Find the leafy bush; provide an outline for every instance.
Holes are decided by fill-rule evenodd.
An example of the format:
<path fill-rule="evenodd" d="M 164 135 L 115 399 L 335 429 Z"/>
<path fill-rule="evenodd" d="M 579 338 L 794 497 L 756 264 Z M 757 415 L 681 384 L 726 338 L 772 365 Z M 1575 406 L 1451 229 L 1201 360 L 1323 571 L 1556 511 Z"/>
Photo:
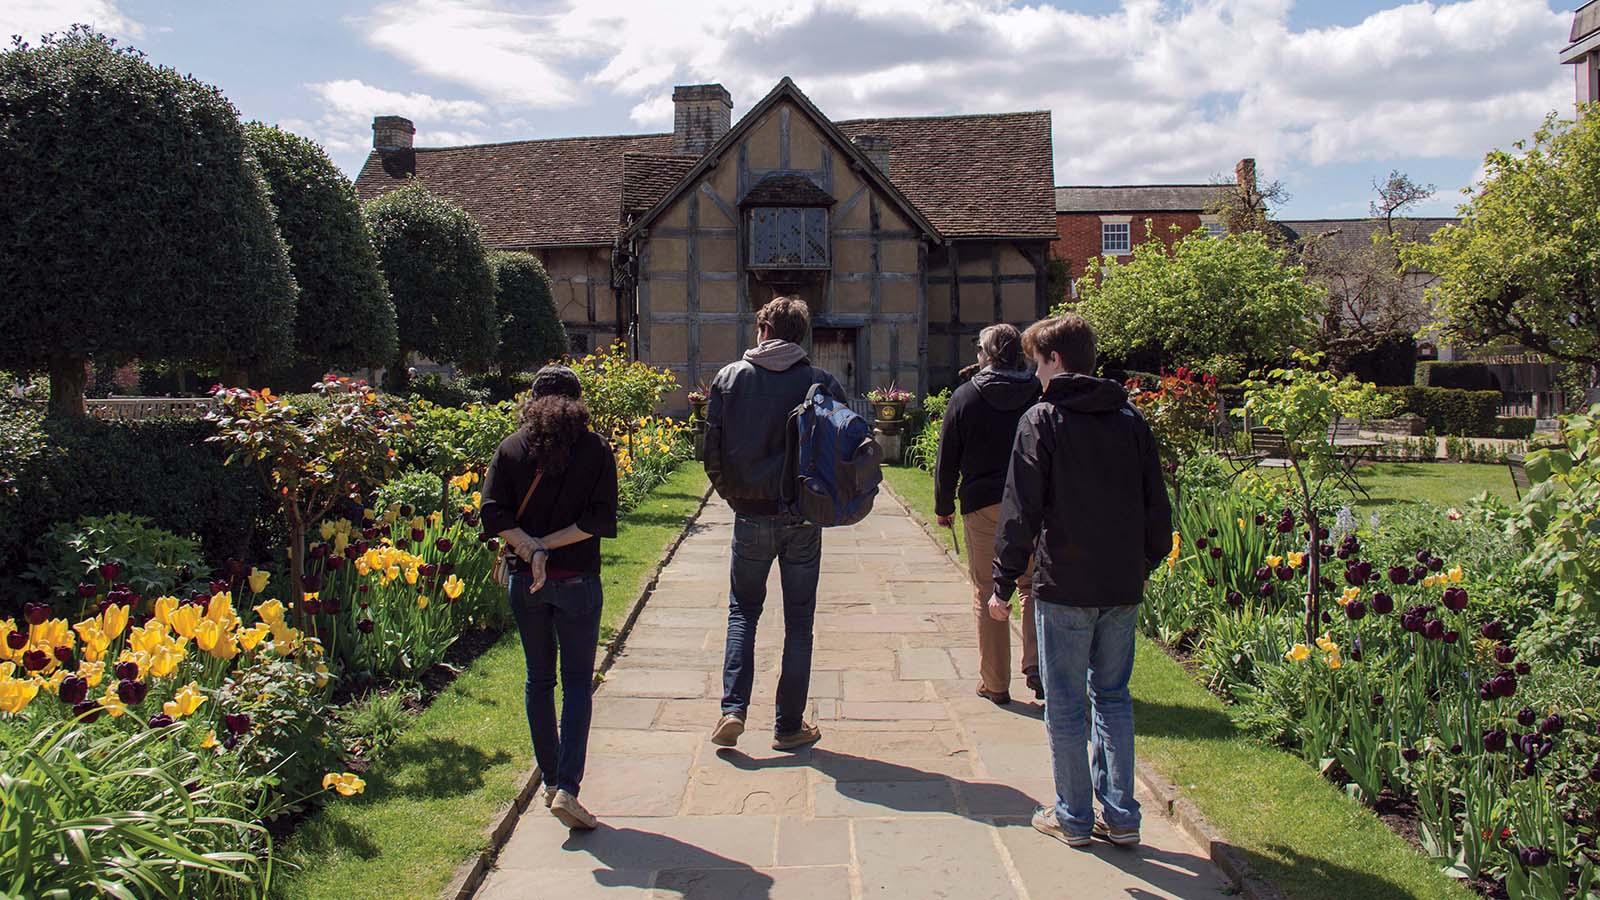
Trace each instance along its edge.
<path fill-rule="evenodd" d="M 1415 386 L 1445 388 L 1475 391 L 1498 391 L 1498 387 L 1487 365 L 1482 363 L 1463 361 L 1430 361 L 1417 364 Z"/>
<path fill-rule="evenodd" d="M 510 374 L 496 373 L 469 376 L 463 379 L 466 388 L 485 397 L 485 402 L 493 404 L 516 400 L 531 389 L 533 380 L 533 373 L 515 372 Z"/>
<path fill-rule="evenodd" d="M 267 655 L 257 655 L 249 665 L 239 667 L 214 693 L 214 715 L 248 716 L 249 727 L 228 752 L 242 771 L 274 774 L 277 794 L 292 801 L 317 793 L 321 777 L 339 762 L 329 737 L 328 680 L 295 661 Z"/>
<path fill-rule="evenodd" d="M 52 402 L 61 413 L 81 415 L 86 360 L 115 361 L 131 358 L 204 360 L 241 368 L 268 364 L 293 345 L 295 286 L 259 165 L 248 151 L 235 107 L 217 89 L 169 68 L 153 66 L 140 54 L 82 26 L 0 54 L 0 143 L 6 147 L 7 193 L 0 211 L 0 297 L 0 367 L 51 371 Z"/>
<path fill-rule="evenodd" d="M 936 464 L 941 438 L 942 421 L 952 394 L 952 390 L 947 389 L 923 398 L 921 413 L 924 422 L 905 450 L 904 458 L 905 464 L 931 472 Z"/>
<path fill-rule="evenodd" d="M 254 123 L 245 128 L 246 143 L 261 166 L 276 213 L 276 222 L 289 251 L 289 257 L 298 293 L 295 335 L 295 355 L 326 371 L 385 365 L 396 358 L 397 340 L 394 309 L 353 185 L 315 142 L 269 125 Z"/>
<path fill-rule="evenodd" d="M 451 379 L 439 373 L 432 372 L 415 377 L 409 382 L 408 389 L 413 398 L 444 407 L 461 407 L 484 402 L 488 397 L 487 391 L 475 387 L 464 381 Z"/>
<path fill-rule="evenodd" d="M 449 490 L 452 509 L 460 504 L 461 496 L 459 491 L 449 488 L 448 481 L 425 469 L 409 469 L 382 485 L 373 496 L 374 509 L 386 509 L 399 504 L 413 510 L 414 515 L 427 516 L 445 509 L 443 491 Z"/>
<path fill-rule="evenodd" d="M 500 442 L 518 429 L 518 409 L 510 402 L 495 404 L 475 404 L 452 408 L 421 401 L 412 411 L 412 426 L 401 450 L 403 460 L 408 465 L 427 470 L 443 480 L 470 468 L 486 468 Z"/>
<path fill-rule="evenodd" d="M 539 258 L 527 253 L 494 252 L 490 254 L 490 263 L 495 272 L 497 309 L 500 322 L 499 346 L 497 361 L 503 373 L 536 368 L 567 353 L 569 345 L 566 331 L 555 306 L 550 278 Z"/>
<path fill-rule="evenodd" d="M 1496 436 L 1501 438 L 1526 440 L 1531 438 L 1534 434 L 1537 426 L 1537 419 L 1530 417 L 1513 417 L 1501 416 L 1496 419 Z"/>
<path fill-rule="evenodd" d="M 75 596 L 78 585 L 97 582 L 97 570 L 103 563 L 116 563 L 121 569 L 115 581 L 128 584 L 138 595 L 150 596 L 188 593 L 188 588 L 208 571 L 198 541 L 156 528 L 149 518 L 122 513 L 103 516 L 85 516 L 73 522 L 56 524 L 40 539 L 36 555 L 43 561 L 30 572 L 30 577 L 57 599 Z"/>
<path fill-rule="evenodd" d="M 1381 387 L 1382 392 L 1398 399 L 1402 412 L 1414 414 L 1424 419 L 1429 430 L 1441 435 L 1460 435 L 1474 437 L 1491 437 L 1497 435 L 1496 419 L 1501 395 L 1495 391 L 1469 391 L 1452 388 L 1414 387 Z"/>
<path fill-rule="evenodd" d="M 1600 531 L 1595 512 L 1600 509 L 1600 403 L 1585 413 L 1562 419 L 1561 446 L 1537 450 L 1526 458 L 1527 473 L 1534 484 L 1526 498 L 1516 530 L 1533 544 L 1528 563 L 1545 577 L 1556 577 L 1559 587 L 1555 598 L 1560 609 L 1585 616 L 1591 624 L 1600 619 Z"/>
<path fill-rule="evenodd" d="M 655 368 L 646 363 L 630 359 L 627 346 L 619 341 L 608 348 L 591 353 L 571 364 L 582 385 L 582 397 L 590 409 L 594 430 L 603 435 L 625 434 L 638 422 L 653 413 L 664 398 L 678 387 L 675 377 L 669 370 Z"/>

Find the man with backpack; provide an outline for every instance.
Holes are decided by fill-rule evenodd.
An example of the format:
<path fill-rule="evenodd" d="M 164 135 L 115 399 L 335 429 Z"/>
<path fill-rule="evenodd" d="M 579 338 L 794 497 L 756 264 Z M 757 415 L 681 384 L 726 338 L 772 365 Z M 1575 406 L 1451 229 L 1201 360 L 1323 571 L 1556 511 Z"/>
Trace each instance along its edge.
<path fill-rule="evenodd" d="M 735 512 L 728 629 L 726 639 L 722 714 L 710 738 L 717 746 L 733 746 L 743 732 L 753 687 L 756 629 L 765 604 L 769 571 L 775 559 L 780 567 L 785 633 L 777 695 L 774 750 L 794 750 L 814 744 L 822 735 L 817 725 L 802 720 L 809 692 L 814 622 L 822 547 L 821 526 L 791 511 L 793 467 L 791 417 L 819 384 L 837 403 L 848 404 L 844 390 L 833 376 L 810 363 L 803 345 L 810 333 L 809 309 L 797 296 L 781 296 L 766 304 L 757 315 L 758 345 L 720 371 L 710 386 L 706 414 L 705 469 L 714 488 Z"/>
<path fill-rule="evenodd" d="M 1019 423 L 1002 502 L 989 612 L 996 620 L 1009 620 L 1011 597 L 1032 556 L 1036 563 L 1032 583 L 1040 668 L 1046 694 L 1045 718 L 1053 759 L 1056 802 L 1034 812 L 1033 827 L 1075 848 L 1089 845 L 1095 836 L 1125 847 L 1140 842 L 1141 807 L 1134 795 L 1134 724 L 1129 682 L 1133 668 L 1137 614 L 1146 578 L 1170 550 L 1171 510 L 1152 433 L 1117 382 L 1093 377 L 1096 359 L 1095 336 L 1087 321 L 1071 313 L 1034 323 L 1023 335 L 1024 350 L 1034 359 L 1044 394 Z M 1093 715 L 1092 762 L 1086 748 L 1089 711 Z M 1103 811 L 1097 820 L 1093 803 L 1097 794 Z"/>

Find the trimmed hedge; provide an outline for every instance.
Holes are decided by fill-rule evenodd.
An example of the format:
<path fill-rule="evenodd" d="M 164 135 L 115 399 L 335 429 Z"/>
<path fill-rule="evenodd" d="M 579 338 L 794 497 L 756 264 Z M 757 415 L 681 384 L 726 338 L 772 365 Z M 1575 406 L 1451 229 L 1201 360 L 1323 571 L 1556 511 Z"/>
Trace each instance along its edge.
<path fill-rule="evenodd" d="M 1535 432 L 1537 421 L 1534 417 L 1497 417 L 1497 437 L 1524 440 L 1531 438 Z"/>
<path fill-rule="evenodd" d="M 1424 387 L 1449 388 L 1473 391 L 1499 391 L 1498 385 L 1486 364 L 1462 361 L 1436 362 L 1419 363 L 1416 370 L 1416 385 Z"/>
<path fill-rule="evenodd" d="M 1440 435 L 1459 435 L 1475 437 L 1494 437 L 1500 435 L 1496 420 L 1501 394 L 1497 391 L 1473 391 L 1450 388 L 1412 386 L 1379 388 L 1380 392 L 1400 398 L 1402 406 L 1401 412 L 1415 414 L 1425 421 L 1429 430 Z"/>

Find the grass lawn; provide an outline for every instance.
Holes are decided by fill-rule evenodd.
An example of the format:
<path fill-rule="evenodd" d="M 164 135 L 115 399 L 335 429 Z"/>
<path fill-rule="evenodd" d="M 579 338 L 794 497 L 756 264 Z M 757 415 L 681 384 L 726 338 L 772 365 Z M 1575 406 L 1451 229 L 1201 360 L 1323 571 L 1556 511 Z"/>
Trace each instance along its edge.
<path fill-rule="evenodd" d="M 1247 855 L 1258 872 L 1295 898 L 1469 898 L 1473 896 L 1413 849 L 1362 806 L 1345 795 L 1296 756 L 1253 743 L 1236 730 L 1222 703 L 1157 646 L 1141 638 L 1132 684 L 1136 707 L 1140 756 L 1172 779 L 1232 844 Z M 932 521 L 933 495 L 931 476 L 917 469 L 885 468 L 890 486 L 916 511 Z M 1422 469 L 1496 468 L 1422 464 Z M 949 531 L 937 529 L 948 547 Z"/>
<path fill-rule="evenodd" d="M 1359 507 L 1378 507 L 1405 501 L 1424 501 L 1443 507 L 1464 507 L 1471 498 L 1486 491 L 1508 502 L 1514 502 L 1516 497 L 1509 470 L 1505 465 L 1439 462 L 1435 463 L 1377 463 L 1360 467 L 1357 474 L 1360 482 L 1371 494 L 1370 500 L 1358 498 L 1355 505 Z"/>
<path fill-rule="evenodd" d="M 367 789 L 359 798 L 333 801 L 301 826 L 278 855 L 302 869 L 281 868 L 273 893 L 285 898 L 382 898 L 438 896 L 459 865 L 484 847 L 486 826 L 512 797 L 516 778 L 533 765 L 522 698 L 524 669 L 519 638 L 511 631 L 474 662 L 377 760 L 366 777 Z M 602 544 L 605 593 L 604 632 L 608 638 L 687 517 L 696 509 L 708 483 L 699 465 L 686 464 L 621 523 L 618 539 Z"/>

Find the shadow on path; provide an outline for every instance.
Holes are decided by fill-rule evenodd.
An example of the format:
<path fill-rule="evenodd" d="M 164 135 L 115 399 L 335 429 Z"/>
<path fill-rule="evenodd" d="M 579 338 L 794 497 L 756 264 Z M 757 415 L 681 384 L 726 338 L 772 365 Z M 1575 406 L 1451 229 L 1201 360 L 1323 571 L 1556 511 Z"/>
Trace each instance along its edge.
<path fill-rule="evenodd" d="M 695 845 L 666 835 L 629 828 L 614 828 L 602 823 L 598 829 L 588 833 L 574 832 L 563 845 L 564 850 L 586 853 L 606 868 L 593 872 L 596 883 L 604 887 L 634 887 L 647 890 L 653 887 L 659 892 L 673 892 L 682 898 L 746 898 L 762 900 L 771 896 L 773 877 L 757 871 L 749 864 L 713 853 Z"/>

